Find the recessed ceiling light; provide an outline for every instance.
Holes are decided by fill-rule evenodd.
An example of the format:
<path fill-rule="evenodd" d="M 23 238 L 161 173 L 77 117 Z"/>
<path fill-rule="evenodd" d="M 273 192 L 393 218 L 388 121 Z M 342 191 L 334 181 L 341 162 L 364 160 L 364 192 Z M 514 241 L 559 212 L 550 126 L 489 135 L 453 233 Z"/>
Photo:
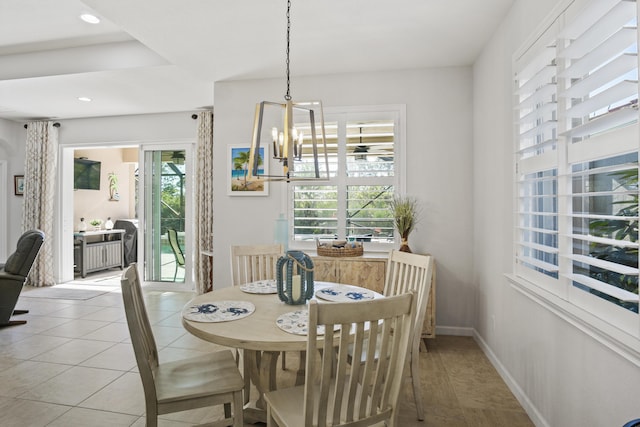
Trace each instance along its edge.
<path fill-rule="evenodd" d="M 77 98 L 79 101 L 86 102 L 91 102 L 92 100 L 91 98 L 82 96 Z"/>
<path fill-rule="evenodd" d="M 81 19 L 86 22 L 92 24 L 96 24 L 100 23 L 100 19 L 94 15 L 86 13 L 81 15 L 80 14 L 80 19 Z"/>

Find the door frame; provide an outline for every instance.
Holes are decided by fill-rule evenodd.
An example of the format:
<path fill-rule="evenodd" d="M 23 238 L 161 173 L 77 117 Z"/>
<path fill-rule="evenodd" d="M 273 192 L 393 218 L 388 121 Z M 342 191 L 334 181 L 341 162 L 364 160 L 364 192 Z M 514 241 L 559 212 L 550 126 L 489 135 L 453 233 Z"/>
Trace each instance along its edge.
<path fill-rule="evenodd" d="M 58 152 L 57 191 L 58 197 L 56 201 L 54 224 L 54 231 L 57 237 L 54 253 L 54 275 L 56 283 L 64 283 L 74 280 L 74 262 L 73 239 L 74 225 L 73 154 L 76 149 L 90 149 L 135 147 L 141 150 L 142 145 L 161 147 L 168 150 L 178 145 L 186 144 L 190 146 L 189 153 L 195 153 L 195 139 L 176 139 L 169 141 L 164 140 L 149 143 L 134 141 L 123 143 L 122 141 L 116 142 L 83 143 L 59 145 Z M 187 276 L 193 276 L 191 259 L 193 252 L 191 246 L 185 248 L 185 257 L 189 259 L 185 269 L 185 283 L 177 287 L 169 283 L 151 284 L 154 288 L 166 290 L 182 291 L 194 289 L 194 281 L 191 279 L 187 287 Z M 185 213 L 185 237 L 189 242 L 193 242 L 193 208 L 189 205 Z M 188 177 L 188 191 L 192 192 L 193 186 L 193 172 Z M 138 239 L 142 238 L 143 227 L 140 223 L 138 231 Z M 138 244 L 138 259 L 145 259 L 140 257 L 143 245 Z M 191 162 L 187 168 L 194 164 L 187 154 L 187 162 Z M 138 211 L 142 209 L 139 204 Z"/>

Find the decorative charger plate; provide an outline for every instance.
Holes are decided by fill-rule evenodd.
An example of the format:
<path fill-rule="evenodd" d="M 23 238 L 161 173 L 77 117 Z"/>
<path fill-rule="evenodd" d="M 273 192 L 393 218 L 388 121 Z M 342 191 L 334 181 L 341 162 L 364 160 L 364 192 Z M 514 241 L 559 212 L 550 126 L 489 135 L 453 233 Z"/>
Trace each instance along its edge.
<path fill-rule="evenodd" d="M 308 329 L 308 310 L 296 310 L 298 311 L 288 312 L 281 315 L 276 319 L 276 325 L 281 329 L 286 332 L 297 335 L 307 335 Z M 324 325 L 317 326 L 317 335 L 324 335 Z"/>
<path fill-rule="evenodd" d="M 187 320 L 199 322 L 222 322 L 236 320 L 249 316 L 255 311 L 255 305 L 247 301 L 215 301 L 215 302 L 200 304 L 193 304 L 185 306 L 182 312 L 182 316 Z"/>
<path fill-rule="evenodd" d="M 276 280 L 261 280 L 240 285 L 240 290 L 247 293 L 258 294 L 273 294 L 277 293 L 277 287 Z"/>
<path fill-rule="evenodd" d="M 334 286 L 317 290 L 315 294 L 317 298 L 335 302 L 343 302 L 369 300 L 374 299 L 374 292 L 363 288 L 348 286 Z"/>

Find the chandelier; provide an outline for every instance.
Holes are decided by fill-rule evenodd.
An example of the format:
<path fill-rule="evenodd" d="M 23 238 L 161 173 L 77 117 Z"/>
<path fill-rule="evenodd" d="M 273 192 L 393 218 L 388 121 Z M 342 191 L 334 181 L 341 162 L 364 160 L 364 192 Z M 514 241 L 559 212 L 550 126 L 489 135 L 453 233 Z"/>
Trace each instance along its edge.
<path fill-rule="evenodd" d="M 325 180 L 329 179 L 329 170 L 324 119 L 321 101 L 293 102 L 290 93 L 290 37 L 291 21 L 290 17 L 291 1 L 287 0 L 286 64 L 286 91 L 284 103 L 262 101 L 256 105 L 252 142 L 249 155 L 249 176 L 272 181 L 284 181 Z M 279 162 L 280 167 L 273 173 L 266 173 L 263 164 L 270 161 L 266 153 L 272 151 L 271 158 Z"/>

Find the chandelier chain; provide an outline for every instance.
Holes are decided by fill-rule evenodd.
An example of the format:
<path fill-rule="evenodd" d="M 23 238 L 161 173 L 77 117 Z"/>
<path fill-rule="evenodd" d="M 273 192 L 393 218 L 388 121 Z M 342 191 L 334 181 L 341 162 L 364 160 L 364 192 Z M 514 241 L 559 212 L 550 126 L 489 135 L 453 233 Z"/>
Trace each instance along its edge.
<path fill-rule="evenodd" d="M 284 98 L 288 101 L 291 100 L 290 89 L 290 37 L 291 21 L 290 17 L 291 1 L 287 0 L 287 15 L 286 13 L 287 21 L 286 49 L 286 81 L 287 89 L 286 94 Z"/>

